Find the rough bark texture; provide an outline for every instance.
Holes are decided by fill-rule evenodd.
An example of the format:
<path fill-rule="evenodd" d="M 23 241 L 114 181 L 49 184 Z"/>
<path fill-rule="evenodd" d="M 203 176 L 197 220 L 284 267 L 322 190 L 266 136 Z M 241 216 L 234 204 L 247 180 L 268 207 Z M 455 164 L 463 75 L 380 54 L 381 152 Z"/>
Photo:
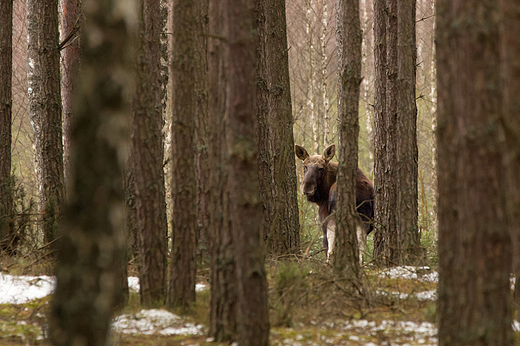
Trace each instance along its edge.
<path fill-rule="evenodd" d="M 376 193 L 376 205 L 375 216 L 379 234 L 374 238 L 374 258 L 377 264 L 385 266 L 397 265 L 399 261 L 400 246 L 397 229 L 398 220 L 397 216 L 398 188 L 397 180 L 398 174 L 397 151 L 397 132 L 398 110 L 397 100 L 398 94 L 398 64 L 397 41 L 398 34 L 397 29 L 397 0 L 388 0 L 382 14 L 386 19 L 386 49 L 385 72 L 386 88 L 385 92 L 386 98 L 385 105 L 384 120 L 382 124 L 376 124 L 376 133 L 384 126 L 385 148 L 380 159 L 384 160 L 384 171 L 376 171 L 376 174 L 381 174 L 376 180 L 381 186 L 379 193 Z M 380 188 L 376 186 L 376 191 Z"/>
<path fill-rule="evenodd" d="M 384 182 L 386 171 L 386 152 L 387 148 L 386 139 L 387 138 L 386 131 L 386 64 L 387 56 L 386 31 L 386 0 L 374 0 L 374 37 L 375 47 L 374 51 L 375 71 L 375 92 L 374 101 L 375 105 L 374 116 L 374 165 L 375 215 L 374 252 L 375 259 L 382 251 L 381 247 L 383 242 L 384 223 L 385 207 L 383 203 L 386 190 Z"/>
<path fill-rule="evenodd" d="M 228 195 L 224 191 L 227 179 L 227 175 L 223 167 L 225 163 L 225 157 L 224 153 L 226 133 L 226 80 L 227 62 L 223 56 L 224 42 L 221 38 L 227 35 L 227 22 L 224 16 L 226 7 L 219 1 L 210 1 L 209 8 L 209 28 L 210 36 L 208 50 L 208 65 L 209 107 L 208 107 L 210 138 L 209 155 L 211 167 L 209 178 L 210 193 L 209 228 L 208 237 L 210 248 L 210 275 L 211 285 L 209 335 L 219 342 L 228 342 L 236 340 L 236 331 L 237 327 L 236 310 L 237 293 L 235 273 L 235 258 L 234 245 L 229 224 Z"/>
<path fill-rule="evenodd" d="M 172 99 L 172 170 L 173 174 L 172 191 L 172 202 L 173 206 L 172 229 L 171 272 L 168 299 L 168 303 L 170 307 L 188 308 L 195 300 L 195 286 L 196 264 L 195 257 L 197 240 L 196 233 L 196 208 L 195 147 L 194 143 L 196 99 L 195 90 L 195 38 L 193 34 L 196 24 L 194 4 L 192 0 L 175 0 L 173 7 L 173 35 L 172 86 L 173 90 Z"/>
<path fill-rule="evenodd" d="M 397 185 L 398 189 L 397 198 L 397 227 L 398 241 L 400 245 L 399 260 L 401 264 L 418 262 L 420 239 L 418 227 L 418 158 L 417 135 L 417 111 L 415 90 L 416 86 L 416 51 L 415 14 L 416 0 L 399 0 L 397 4 L 397 48 L 398 62 L 397 71 L 398 75 L 397 82 L 397 171 Z"/>
<path fill-rule="evenodd" d="M 254 9 L 253 0 L 227 0 L 225 4 L 225 17 L 229 27 L 228 39 L 224 56 L 228 63 L 227 96 L 226 110 L 229 117 L 229 125 L 226 134 L 226 149 L 228 161 L 225 166 L 229 173 L 227 188 L 229 195 L 229 206 L 231 231 L 235 245 L 236 261 L 238 335 L 237 340 L 240 345 L 267 345 L 269 334 L 269 320 L 267 302 L 267 283 L 264 262 L 264 249 L 261 234 L 263 213 L 258 187 L 257 160 L 257 141 L 256 136 L 257 126 L 255 118 L 255 64 L 256 36 L 253 29 Z"/>
<path fill-rule="evenodd" d="M 130 121 L 129 95 L 133 84 L 132 62 L 128 59 L 134 55 L 125 23 L 134 17 L 131 12 L 128 19 L 115 9 L 124 6 L 125 1 L 104 1 L 91 1 L 85 8 L 86 22 L 82 39 L 83 62 L 75 102 L 75 111 L 71 142 L 71 189 L 62 226 L 63 232 L 59 244 L 59 259 L 56 271 L 57 285 L 51 305 L 50 337 L 53 345 L 106 345 L 115 308 L 123 304 L 121 293 L 122 289 L 124 240 L 123 234 L 124 210 L 122 187 L 122 172 L 119 163 L 128 144 L 126 124 Z M 99 32 L 106 33 L 102 37 Z"/>
<path fill-rule="evenodd" d="M 43 231 L 45 242 L 51 242 L 56 239 L 57 235 L 62 203 L 64 198 L 64 184 L 62 130 L 62 114 L 60 86 L 60 63 L 58 20 L 58 0 L 28 0 L 27 10 L 28 24 L 28 48 L 29 66 L 28 70 L 29 88 L 29 111 L 35 136 L 39 199 L 40 224 Z"/>
<path fill-rule="evenodd" d="M 74 92 L 80 65 L 81 52 L 79 31 L 83 23 L 82 0 L 61 0 L 60 26 L 61 32 L 60 38 L 61 40 L 60 46 L 61 50 L 61 70 L 62 74 L 61 83 L 62 98 L 63 130 L 64 170 L 64 177 L 68 180 L 70 161 L 70 136 L 73 107 L 72 99 Z"/>
<path fill-rule="evenodd" d="M 161 57 L 161 13 L 160 0 L 142 0 L 140 8 L 140 18 L 136 64 L 137 68 L 136 77 L 136 92 L 133 105 L 133 136 L 132 147 L 138 231 L 140 295 L 141 304 L 147 308 L 164 302 L 166 295 L 167 241 L 167 227 L 164 172 L 163 168 L 164 148 L 162 132 L 163 120 L 162 114 Z"/>
<path fill-rule="evenodd" d="M 336 4 L 337 10 L 337 32 L 339 59 L 338 101 L 339 145 L 339 160 L 337 181 L 338 197 L 338 207 L 336 211 L 336 230 L 334 260 L 334 268 L 335 274 L 338 278 L 347 279 L 355 285 L 359 284 L 360 280 L 359 273 L 359 255 L 356 229 L 359 219 L 356 210 L 356 190 L 358 159 L 358 144 L 359 124 L 358 119 L 361 76 L 361 57 L 362 37 L 359 13 L 359 0 L 338 0 Z"/>
<path fill-rule="evenodd" d="M 14 234 L 13 205 L 13 182 L 11 178 L 11 147 L 12 139 L 11 134 L 12 112 L 12 48 L 13 0 L 6 0 L 1 2 L 0 7 L 0 17 L 1 21 L 0 28 L 0 113 L 0 251 L 7 250 L 10 246 L 11 240 Z"/>
<path fill-rule="evenodd" d="M 499 4 L 500 14 L 500 38 L 501 61 L 503 84 L 503 122 L 505 138 L 503 159 L 506 176 L 506 188 L 504 197 L 507 202 L 507 213 L 510 232 L 513 246 L 512 250 L 513 256 L 513 269 L 516 278 L 515 285 L 515 303 L 517 311 L 517 320 L 520 315 L 520 182 L 518 178 L 518 172 L 520 172 L 520 147 L 518 139 L 520 132 L 520 15 L 520 7 L 517 3 L 501 0 Z"/>
<path fill-rule="evenodd" d="M 260 191 L 264 207 L 264 227 L 263 234 L 269 250 L 276 255 L 284 255 L 298 252 L 300 243 L 295 162 L 293 158 L 293 150 L 294 146 L 292 108 L 290 91 L 285 6 L 285 0 L 256 0 L 256 28 L 258 33 L 257 62 L 257 115 L 259 126 L 258 138 L 259 158 Z"/>
<path fill-rule="evenodd" d="M 208 12 L 209 0 L 200 0 L 195 1 L 196 21 L 195 34 L 196 38 L 195 47 L 195 81 L 196 103 L 196 165 L 197 187 L 197 212 L 198 258 L 208 264 L 209 256 L 208 249 L 209 245 L 208 240 L 209 212 L 208 210 L 210 202 L 210 190 L 208 181 L 210 172 L 209 151 L 209 134 L 208 109 Z"/>
<path fill-rule="evenodd" d="M 509 279 L 511 255 L 511 246 L 506 220 L 506 202 L 501 193 L 506 186 L 503 178 L 501 146 L 501 90 L 499 66 L 498 8 L 494 1 L 466 1 L 442 0 L 438 2 L 436 21 L 437 32 L 438 100 L 438 172 L 439 202 L 438 206 L 439 228 L 439 287 L 438 291 L 439 345 L 513 345 L 510 287 Z"/>

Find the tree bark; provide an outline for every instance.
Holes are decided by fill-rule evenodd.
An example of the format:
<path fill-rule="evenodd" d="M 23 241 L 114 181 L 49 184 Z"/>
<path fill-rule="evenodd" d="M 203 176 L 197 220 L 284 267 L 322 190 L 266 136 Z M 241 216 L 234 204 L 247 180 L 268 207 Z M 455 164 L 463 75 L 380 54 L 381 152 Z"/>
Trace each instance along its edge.
<path fill-rule="evenodd" d="M 167 230 L 165 188 L 163 164 L 164 158 L 164 148 L 162 132 L 163 118 L 161 75 L 161 42 L 162 26 L 157 24 L 161 22 L 161 11 L 160 0 L 143 0 L 140 4 L 140 16 L 137 56 L 136 60 L 137 72 L 136 91 L 133 107 L 133 144 L 132 149 L 138 230 L 140 297 L 142 306 L 149 307 L 163 303 L 166 297 L 167 239 Z"/>
<path fill-rule="evenodd" d="M 337 32 L 339 60 L 338 105 L 339 160 L 337 181 L 338 187 L 338 206 L 335 217 L 336 225 L 336 243 L 334 255 L 334 271 L 336 276 L 341 279 L 347 279 L 353 285 L 359 285 L 360 281 L 359 270 L 359 252 L 356 232 L 359 219 L 356 210 L 356 187 L 358 162 L 359 108 L 359 101 L 361 77 L 361 58 L 362 36 L 360 23 L 359 0 L 338 0 L 336 4 L 337 12 Z"/>
<path fill-rule="evenodd" d="M 193 34 L 196 24 L 194 3 L 190 0 L 175 0 L 173 7 L 173 33 L 172 86 L 173 90 L 172 103 L 172 170 L 173 174 L 172 191 L 172 201 L 173 207 L 172 230 L 171 272 L 168 299 L 168 306 L 188 309 L 195 301 L 196 262 L 195 257 L 197 240 L 196 233 L 196 207 L 195 157 L 196 153 L 194 143 L 196 102 L 195 95 L 195 38 Z"/>
<path fill-rule="evenodd" d="M 116 308 L 122 304 L 122 261 L 124 249 L 123 227 L 124 223 L 124 208 L 122 188 L 122 173 L 119 161 L 128 145 L 126 125 L 129 121 L 131 108 L 127 96 L 131 91 L 133 83 L 132 62 L 127 59 L 135 54 L 130 44 L 131 38 L 124 24 L 135 17 L 123 18 L 124 12 L 116 11 L 125 1 L 103 1 L 93 2 L 85 8 L 86 22 L 82 42 L 83 61 L 79 79 L 71 141 L 71 188 L 62 226 L 63 234 L 59 241 L 59 258 L 56 271 L 57 286 L 52 298 L 51 306 L 50 337 L 53 345 L 107 345 L 112 316 Z M 126 7 L 130 12 L 135 9 Z M 106 34 L 99 36 L 100 31 Z"/>
<path fill-rule="evenodd" d="M 63 130 L 64 173 L 64 177 L 66 181 L 69 177 L 70 163 L 70 135 L 73 110 L 73 103 L 72 99 L 75 91 L 75 85 L 80 67 L 81 53 L 79 30 L 83 24 L 83 17 L 81 0 L 61 0 L 61 14 L 60 18 L 61 22 L 60 29 L 61 27 L 61 41 L 60 46 L 62 54 L 61 67 L 62 76 L 61 83 L 62 98 Z"/>
<path fill-rule="evenodd" d="M 438 100 L 438 173 L 439 202 L 438 206 L 439 228 L 439 287 L 438 291 L 439 345 L 513 345 L 513 341 L 509 278 L 511 257 L 511 239 L 507 229 L 506 214 L 506 202 L 501 193 L 507 186 L 503 178 L 501 143 L 502 100 L 499 64 L 499 15 L 496 1 L 451 1 L 442 0 L 438 2 L 436 21 L 437 32 Z"/>
<path fill-rule="evenodd" d="M 503 150 L 504 154 L 503 158 L 506 175 L 506 188 L 504 198 L 507 202 L 508 227 L 510 231 L 513 257 L 513 271 L 516 276 L 514 298 L 518 320 L 520 316 L 520 192 L 520 183 L 518 179 L 518 173 L 520 169 L 520 149 L 518 138 L 520 131 L 520 120 L 519 116 L 520 108 L 520 7 L 516 4 L 503 0 L 499 2 L 500 19 L 500 46 L 503 87 L 503 123 L 505 138 Z"/>
<path fill-rule="evenodd" d="M 0 18 L 2 22 L 0 25 L 0 110 L 0 252 L 7 250 L 11 247 L 11 241 L 14 234 L 13 181 L 11 178 L 11 151 L 12 137 L 11 133 L 12 113 L 12 47 L 13 23 L 13 0 L 1 1 L 0 8 Z"/>
<path fill-rule="evenodd" d="M 62 114 L 60 84 L 59 45 L 59 37 L 58 0 L 29 0 L 27 8 L 28 28 L 28 48 L 29 66 L 28 70 L 29 88 L 29 109 L 35 137 L 37 170 L 39 189 L 39 200 L 40 223 L 44 236 L 44 241 L 48 243 L 54 241 L 58 234 L 58 224 L 60 219 L 61 207 L 64 197 L 63 146 L 62 141 Z"/>
<path fill-rule="evenodd" d="M 396 211 L 398 215 L 397 222 L 398 241 L 401 247 L 399 263 L 418 263 L 420 240 L 418 225 L 418 158 L 417 135 L 417 109 L 415 92 L 416 88 L 416 46 L 415 17 L 416 0 L 399 0 L 397 4 L 397 52 L 398 58 L 397 75 L 397 111 L 398 115 L 397 122 L 397 183 L 398 189 Z"/>
<path fill-rule="evenodd" d="M 257 158 L 258 153 L 256 136 L 257 126 L 255 118 L 255 64 L 256 36 L 253 29 L 254 9 L 253 0 L 227 0 L 225 17 L 229 27 L 228 39 L 224 56 L 228 63 L 227 96 L 226 110 L 229 117 L 229 125 L 226 134 L 226 142 L 228 162 L 225 166 L 229 173 L 227 188 L 229 195 L 229 206 L 231 231 L 235 245 L 236 260 L 238 336 L 237 340 L 240 345 L 267 345 L 269 334 L 269 320 L 267 304 L 267 283 L 264 262 L 264 250 L 261 237 L 262 207 L 258 189 Z"/>
<path fill-rule="evenodd" d="M 210 37 L 208 43 L 208 78 L 209 96 L 208 100 L 209 132 L 210 145 L 209 150 L 209 158 L 211 166 L 209 177 L 210 199 L 209 221 L 210 225 L 208 235 L 210 254 L 210 277 L 211 281 L 209 335 L 219 342 L 230 342 L 236 340 L 237 326 L 237 314 L 236 310 L 237 298 L 237 284 L 235 274 L 235 250 L 229 222 L 228 195 L 224 188 L 227 184 L 227 175 L 223 167 L 225 163 L 225 156 L 224 152 L 227 129 L 226 104 L 226 80 L 227 62 L 224 58 L 224 38 L 227 34 L 227 23 L 225 15 L 226 8 L 222 2 L 216 1 L 209 1 L 209 27 Z"/>
<path fill-rule="evenodd" d="M 263 234 L 268 243 L 268 248 L 274 255 L 284 255 L 298 252 L 300 243 L 295 162 L 293 158 L 293 150 L 294 146 L 292 108 L 290 89 L 286 24 L 285 12 L 285 1 L 273 0 L 256 0 L 256 9 L 257 13 L 256 26 L 259 35 L 257 53 L 257 116 L 259 125 L 258 138 L 259 157 L 260 191 L 264 206 L 264 227 Z"/>

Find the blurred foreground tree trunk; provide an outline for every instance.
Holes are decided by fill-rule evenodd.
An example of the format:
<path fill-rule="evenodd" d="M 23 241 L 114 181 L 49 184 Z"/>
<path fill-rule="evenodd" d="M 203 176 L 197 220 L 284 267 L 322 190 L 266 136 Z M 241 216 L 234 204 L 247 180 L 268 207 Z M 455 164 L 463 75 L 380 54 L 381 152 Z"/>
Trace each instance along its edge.
<path fill-rule="evenodd" d="M 141 0 L 139 4 L 140 10 L 140 16 L 136 63 L 136 91 L 133 103 L 133 126 L 132 155 L 138 230 L 140 298 L 142 306 L 151 307 L 165 302 L 166 292 L 167 246 L 167 229 L 165 187 L 163 164 L 164 158 L 164 148 L 162 132 L 163 118 L 161 75 L 161 41 L 162 27 L 160 0 Z"/>
<path fill-rule="evenodd" d="M 359 249 L 356 229 L 361 226 L 356 210 L 356 190 L 358 159 L 359 111 L 359 102 L 361 78 L 361 59 L 362 37 L 360 18 L 359 0 L 337 0 L 336 4 L 337 14 L 337 34 L 339 59 L 338 108 L 339 159 L 337 185 L 338 199 L 335 219 L 336 223 L 336 229 L 334 261 L 334 272 L 338 278 L 347 280 L 354 285 L 359 285 L 360 281 L 359 270 Z"/>
<path fill-rule="evenodd" d="M 503 0 L 499 2 L 500 20 L 500 42 L 503 94 L 503 122 L 505 138 L 503 159 L 506 177 L 506 186 L 504 198 L 507 202 L 508 227 L 510 231 L 513 257 L 513 271 L 516 277 L 514 298 L 517 312 L 517 319 L 520 319 L 520 181 L 519 177 L 520 167 L 520 143 L 519 139 L 520 129 L 520 4 Z"/>
<path fill-rule="evenodd" d="M 0 3 L 0 112 L 0 252 L 8 250 L 12 250 L 11 245 L 14 234 L 14 214 L 13 197 L 14 193 L 13 188 L 14 183 L 11 178 L 11 148 L 12 138 L 11 134 L 12 112 L 12 46 L 13 24 L 13 0 L 5 0 Z"/>
<path fill-rule="evenodd" d="M 507 186 L 504 179 L 501 144 L 503 136 L 501 129 L 503 118 L 500 72 L 500 61 L 499 18 L 498 7 L 495 1 L 478 1 L 442 0 L 438 2 L 436 21 L 437 35 L 438 124 L 437 139 L 438 148 L 439 286 L 438 293 L 439 345 L 514 345 L 512 329 L 510 276 L 511 266 L 511 239 L 507 228 L 506 203 L 502 193 Z"/>
<path fill-rule="evenodd" d="M 196 232 L 196 198 L 195 159 L 196 155 L 194 138 L 195 134 L 195 113 L 196 109 L 195 86 L 195 32 L 196 23 L 194 2 L 190 0 L 174 0 L 172 16 L 173 23 L 172 76 L 173 91 L 172 98 L 172 170 L 173 174 L 172 193 L 173 214 L 172 219 L 172 230 L 171 271 L 168 298 L 168 306 L 187 309 L 195 302 L 196 250 L 197 239 Z"/>
<path fill-rule="evenodd" d="M 208 101 L 209 155 L 210 167 L 209 181 L 210 195 L 208 236 L 210 252 L 210 280 L 211 286 L 209 329 L 208 335 L 218 342 L 230 342 L 236 340 L 237 324 L 236 310 L 237 290 L 237 285 L 235 277 L 235 250 L 229 222 L 228 194 L 223 190 L 227 183 L 227 173 L 223 168 L 226 162 L 224 152 L 227 128 L 226 107 L 226 80 L 227 62 L 223 56 L 225 42 L 222 38 L 227 35 L 227 23 L 225 19 L 225 4 L 219 1 L 210 1 L 208 13 L 209 20 L 208 61 L 208 84 L 209 96 Z"/>
<path fill-rule="evenodd" d="M 263 237 L 270 252 L 275 255 L 285 255 L 298 252 L 300 244 L 299 223 L 295 161 L 293 157 L 294 146 L 292 108 L 291 100 L 288 57 L 285 0 L 256 0 L 256 28 L 258 33 L 257 64 L 257 117 L 259 125 L 258 131 L 259 179 L 260 192 L 264 207 Z"/>
<path fill-rule="evenodd" d="M 265 251 L 261 236 L 263 213 L 258 187 L 257 161 L 258 157 L 257 138 L 257 127 L 255 101 L 256 94 L 255 81 L 256 51 L 257 39 L 254 29 L 254 0 L 226 0 L 224 17 L 229 27 L 224 53 L 224 57 L 228 65 L 228 76 L 226 85 L 227 95 L 226 112 L 229 117 L 229 124 L 226 136 L 227 162 L 225 166 L 229 173 L 229 178 L 226 185 L 229 196 L 229 219 L 235 247 L 237 292 L 237 340 L 240 345 L 268 345 L 269 329 L 269 321 L 267 301 L 267 282 L 265 268 Z"/>
<path fill-rule="evenodd" d="M 58 263 L 56 268 L 57 286 L 51 301 L 50 339 L 54 345 L 106 345 L 113 313 L 124 304 L 123 292 L 127 292 L 124 257 L 124 213 L 122 173 L 121 169 L 128 144 L 126 124 L 130 121 L 130 99 L 133 83 L 132 58 L 134 54 L 130 35 L 125 24 L 136 17 L 137 8 L 127 7 L 127 13 L 115 10 L 127 5 L 125 0 L 93 1 L 85 9 L 86 23 L 83 29 L 82 44 L 83 59 L 74 106 L 75 111 L 71 135 L 71 188 L 62 226 L 62 236 L 59 241 Z"/>
<path fill-rule="evenodd" d="M 33 128 L 36 147 L 36 157 L 38 181 L 40 225 L 44 235 L 44 241 L 48 243 L 54 241 L 58 235 L 58 227 L 64 195 L 64 179 L 62 129 L 62 114 L 60 84 L 60 68 L 58 0 L 27 0 L 28 37 L 28 56 L 29 60 L 28 73 L 29 88 L 28 92 L 29 112 Z"/>

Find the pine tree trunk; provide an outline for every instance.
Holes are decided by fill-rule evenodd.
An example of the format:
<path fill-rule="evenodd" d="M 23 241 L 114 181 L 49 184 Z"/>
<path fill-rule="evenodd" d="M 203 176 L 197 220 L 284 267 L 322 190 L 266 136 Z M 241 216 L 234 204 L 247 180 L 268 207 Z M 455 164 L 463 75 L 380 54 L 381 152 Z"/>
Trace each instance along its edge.
<path fill-rule="evenodd" d="M 172 86 L 173 90 L 172 103 L 172 170 L 173 174 L 172 193 L 173 214 L 172 219 L 172 229 L 171 272 L 168 299 L 168 306 L 187 309 L 195 302 L 196 263 L 195 258 L 197 241 L 196 230 L 196 200 L 195 159 L 196 155 L 194 138 L 196 106 L 195 91 L 195 38 L 193 34 L 196 26 L 195 9 L 193 1 L 189 0 L 175 0 L 173 7 L 173 33 Z"/>
<path fill-rule="evenodd" d="M 6 0 L 1 2 L 0 7 L 0 18 L 2 21 L 0 24 L 0 77 L 1 82 L 0 85 L 0 253 L 11 247 L 11 241 L 14 234 L 13 183 L 11 176 L 11 148 L 12 138 L 11 134 L 12 112 L 12 50 L 13 18 L 13 0 Z"/>
<path fill-rule="evenodd" d="M 161 24 L 161 13 L 160 0 L 143 0 L 140 4 L 140 22 L 139 37 L 136 61 L 137 71 L 136 92 L 133 105 L 133 132 L 132 161 L 133 165 L 138 229 L 140 293 L 141 304 L 147 308 L 166 301 L 167 232 L 165 188 L 163 165 L 164 155 L 164 148 L 162 132 L 163 119 L 161 75 Z"/>
<path fill-rule="evenodd" d="M 224 41 L 219 38 L 227 36 L 227 22 L 224 14 L 226 8 L 222 2 L 210 1 L 209 6 L 209 26 L 210 38 L 208 42 L 208 78 L 209 96 L 208 100 L 209 130 L 209 157 L 211 168 L 209 176 L 210 200 L 209 221 L 211 230 L 208 234 L 210 253 L 210 274 L 211 286 L 209 336 L 214 338 L 216 342 L 230 342 L 236 340 L 237 326 L 236 308 L 237 300 L 237 285 L 235 275 L 235 253 L 233 240 L 229 224 L 228 197 L 223 188 L 227 183 L 227 175 L 223 168 L 225 161 L 224 149 L 227 129 L 226 109 L 226 80 L 227 62 L 223 55 Z"/>
<path fill-rule="evenodd" d="M 267 283 L 264 263 L 265 257 L 261 234 L 262 206 L 258 189 L 257 158 L 257 126 L 255 118 L 255 72 L 256 36 L 253 29 L 254 10 L 253 0 L 228 0 L 225 5 L 225 17 L 229 27 L 228 39 L 224 56 L 228 63 L 227 96 L 226 110 L 229 117 L 229 125 L 226 133 L 227 161 L 225 167 L 229 173 L 227 188 L 229 195 L 230 226 L 235 245 L 237 293 L 237 340 L 240 345 L 268 345 L 269 329 L 269 320 L 267 302 Z"/>
<path fill-rule="evenodd" d="M 506 203 L 502 193 L 507 186 L 503 178 L 501 143 L 502 104 L 499 50 L 499 15 L 497 5 L 494 1 L 465 1 L 443 0 L 438 2 L 436 21 L 437 33 L 438 99 L 438 163 L 439 203 L 438 207 L 439 227 L 439 296 L 437 309 L 439 318 L 439 345 L 513 345 L 509 274 L 511 269 L 511 241 L 506 222 Z"/>
<path fill-rule="evenodd" d="M 59 259 L 56 270 L 57 284 L 51 303 L 50 336 L 53 345 L 106 345 L 115 308 L 122 304 L 123 283 L 121 279 L 124 275 L 122 262 L 124 249 L 123 233 L 124 215 L 121 168 L 118 163 L 128 145 L 127 129 L 123 126 L 129 122 L 131 108 L 125 96 L 132 91 L 133 78 L 131 57 L 134 51 L 130 44 L 131 38 L 124 24 L 131 19 L 122 17 L 122 13 L 115 10 L 124 6 L 120 0 L 107 1 L 103 0 L 85 8 L 86 24 L 82 41 L 83 60 L 75 102 L 75 112 L 71 135 L 71 189 L 62 224 L 63 234 L 59 241 Z M 114 124 L 122 124 L 123 127 L 114 131 Z M 100 32 L 108 34 L 101 36 L 94 34 Z"/>
<path fill-rule="evenodd" d="M 334 267 L 335 275 L 339 278 L 349 280 L 352 284 L 357 286 L 360 282 L 359 269 L 359 253 L 356 233 L 358 221 L 356 209 L 356 187 L 358 162 L 359 108 L 359 101 L 361 78 L 361 57 L 362 37 L 359 13 L 359 0 L 338 0 L 336 4 L 337 12 L 337 31 L 339 58 L 338 106 L 338 117 L 339 127 L 338 132 L 340 137 L 338 175 L 337 179 L 338 189 L 338 207 L 336 211 L 336 243 L 334 255 Z"/>
<path fill-rule="evenodd" d="M 299 226 L 295 162 L 293 158 L 293 150 L 294 146 L 292 108 L 290 90 L 286 25 L 285 12 L 285 2 L 277 0 L 257 0 L 257 30 L 259 34 L 259 39 L 257 73 L 257 81 L 263 81 L 259 85 L 257 91 L 257 116 L 259 124 L 259 156 L 260 190 L 264 206 L 264 238 L 268 240 L 267 246 L 273 254 L 280 255 L 299 252 Z"/>
<path fill-rule="evenodd" d="M 418 225 L 418 159 L 417 136 L 417 111 L 415 91 L 416 87 L 416 69 L 415 12 L 416 0 L 399 0 L 397 4 L 397 13 L 398 21 L 397 34 L 398 38 L 397 45 L 398 62 L 397 71 L 398 75 L 397 84 L 397 151 L 397 183 L 398 189 L 396 211 L 398 215 L 397 223 L 398 240 L 402 249 L 399 253 L 399 263 L 418 263 L 420 241 Z"/>
<path fill-rule="evenodd" d="M 58 17 L 58 0 L 29 0 L 27 8 L 28 23 L 29 91 L 29 108 L 34 131 L 36 147 L 36 156 L 39 190 L 40 225 L 44 235 L 44 241 L 48 243 L 54 241 L 58 235 L 58 224 L 60 219 L 61 207 L 64 197 L 63 146 L 62 141 L 62 114 L 60 86 L 59 44 Z"/>

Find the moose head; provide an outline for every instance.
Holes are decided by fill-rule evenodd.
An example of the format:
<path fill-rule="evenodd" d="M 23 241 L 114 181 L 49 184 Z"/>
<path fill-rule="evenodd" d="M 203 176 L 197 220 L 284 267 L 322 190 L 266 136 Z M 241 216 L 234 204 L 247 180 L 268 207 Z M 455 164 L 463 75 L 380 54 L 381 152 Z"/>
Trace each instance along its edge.
<path fill-rule="evenodd" d="M 335 145 L 331 145 L 325 149 L 323 155 L 309 155 L 305 148 L 295 144 L 295 153 L 297 157 L 303 161 L 304 176 L 302 183 L 303 193 L 310 202 L 319 203 L 324 200 L 326 201 L 328 198 L 330 187 L 336 182 L 337 163 L 332 163 L 330 162 L 335 153 Z"/>

